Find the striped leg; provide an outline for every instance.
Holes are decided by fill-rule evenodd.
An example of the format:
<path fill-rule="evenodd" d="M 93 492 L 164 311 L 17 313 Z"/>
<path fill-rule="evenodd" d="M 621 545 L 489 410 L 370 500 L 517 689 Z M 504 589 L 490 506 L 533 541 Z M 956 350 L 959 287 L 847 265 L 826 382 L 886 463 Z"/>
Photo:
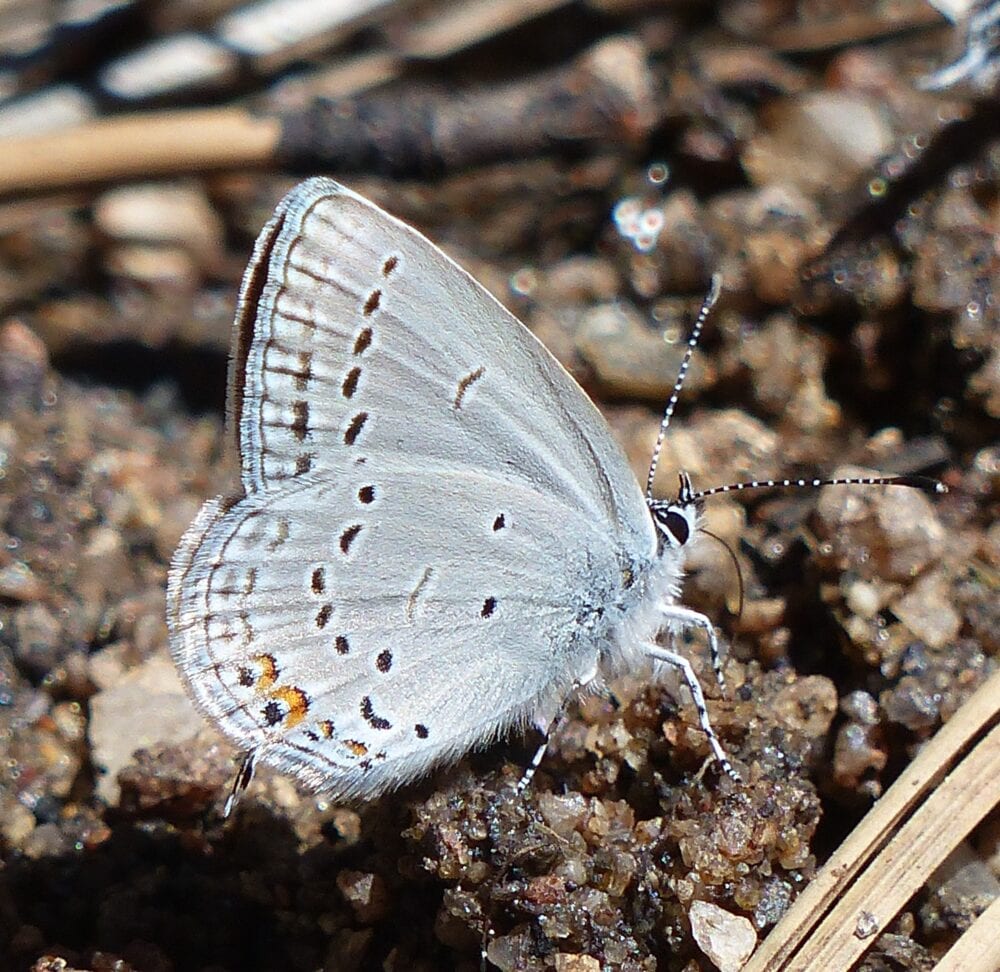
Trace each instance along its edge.
<path fill-rule="evenodd" d="M 652 643 L 645 645 L 647 654 L 655 660 L 672 666 L 680 671 L 686 681 L 696 709 L 701 727 L 708 738 L 709 743 L 715 757 L 725 772 L 737 783 L 743 783 L 730 762 L 710 722 L 708 711 L 702 690 L 695 673 L 689 661 L 682 656 Z M 707 619 L 695 614 L 707 623 Z"/>
<path fill-rule="evenodd" d="M 709 642 L 710 657 L 716 680 L 723 694 L 728 694 L 722 667 L 722 655 L 715 629 L 709 618 L 699 612 L 674 604 L 662 604 L 660 608 L 664 619 L 669 623 L 684 628 L 700 628 L 705 631 Z"/>
<path fill-rule="evenodd" d="M 517 794 L 522 793 L 528 787 L 545 755 L 550 738 L 562 720 L 565 710 L 565 703 L 553 718 L 540 724 L 536 721 L 535 726 L 543 735 L 543 739 L 525 770 L 517 785 Z"/>
<path fill-rule="evenodd" d="M 240 768 L 234 781 L 229 795 L 225 803 L 223 811 L 223 819 L 228 818 L 235 809 L 238 802 L 243 793 L 248 789 L 252 780 L 256 763 L 256 750 L 252 749 L 245 754 Z"/>
<path fill-rule="evenodd" d="M 570 693 L 559 703 L 554 715 L 551 714 L 554 706 L 550 705 L 539 708 L 532 717 L 532 724 L 543 735 L 543 739 L 517 785 L 517 793 L 522 793 L 530 783 L 545 754 L 551 737 L 563 720 L 568 705 L 581 689 L 592 682 L 599 672 L 596 660 L 593 669 L 584 676 L 574 682 L 574 691 Z"/>

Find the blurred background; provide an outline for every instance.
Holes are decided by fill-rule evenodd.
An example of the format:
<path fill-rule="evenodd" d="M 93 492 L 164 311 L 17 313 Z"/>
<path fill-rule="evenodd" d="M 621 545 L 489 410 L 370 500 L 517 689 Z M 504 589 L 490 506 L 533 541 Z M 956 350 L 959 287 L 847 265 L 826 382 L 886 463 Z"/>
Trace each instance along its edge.
<path fill-rule="evenodd" d="M 0 3 L 0 922 L 0 966 L 12 969 L 477 969 L 481 947 L 500 969 L 736 970 L 916 752 L 992 672 L 1000 645 L 1000 304 L 1000 136 L 997 87 L 1000 3 L 800 0 L 351 0 L 8 0 Z M 743 789 L 700 769 L 708 751 L 685 693 L 636 678 L 574 708 L 526 796 L 510 792 L 535 741 L 514 739 L 367 808 L 335 805 L 263 770 L 232 821 L 220 820 L 238 758 L 190 707 L 165 648 L 164 585 L 172 551 L 204 498 L 230 489 L 232 468 L 223 440 L 226 364 L 236 292 L 255 237 L 283 193 L 306 174 L 329 173 L 433 238 L 527 323 L 597 401 L 642 476 L 693 318 L 716 271 L 724 281 L 661 460 L 658 493 L 671 496 L 681 468 L 702 488 L 752 478 L 876 471 L 940 477 L 951 492 L 845 489 L 718 498 L 706 510 L 708 527 L 736 552 L 706 540 L 695 552 L 683 600 L 715 618 L 729 647 L 729 697 L 711 699 L 712 720 L 748 781 Z M 850 968 L 929 969 L 1000 893 L 1000 829 L 987 804 L 980 821 Z M 712 686 L 702 644 L 689 647 Z"/>

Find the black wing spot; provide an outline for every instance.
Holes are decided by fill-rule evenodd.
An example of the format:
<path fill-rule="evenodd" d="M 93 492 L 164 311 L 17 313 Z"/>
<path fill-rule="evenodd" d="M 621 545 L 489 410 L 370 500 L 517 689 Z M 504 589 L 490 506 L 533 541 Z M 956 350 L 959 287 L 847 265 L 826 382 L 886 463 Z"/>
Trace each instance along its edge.
<path fill-rule="evenodd" d="M 399 260 L 398 256 L 393 255 L 386 259 L 383 264 L 382 269 L 383 276 L 388 277 L 397 267 Z"/>
<path fill-rule="evenodd" d="M 376 663 L 376 667 L 379 672 L 384 673 L 389 672 L 392 666 L 393 658 L 391 651 L 385 649 L 377 656 Z"/>
<path fill-rule="evenodd" d="M 293 421 L 290 428 L 298 442 L 303 442 L 309 431 L 309 405 L 307 401 L 303 400 L 298 400 L 293 403 Z"/>
<path fill-rule="evenodd" d="M 317 613 L 315 621 L 317 628 L 322 629 L 327 625 L 332 615 L 332 604 L 327 604 L 322 606 L 318 613 Z"/>
<path fill-rule="evenodd" d="M 354 416 L 349 426 L 344 434 L 344 442 L 348 445 L 354 445 L 364 426 L 368 418 L 368 412 L 361 412 Z"/>
<path fill-rule="evenodd" d="M 419 739 L 426 739 L 429 734 L 428 728 L 423 724 L 416 724 L 414 728 L 415 733 Z"/>
<path fill-rule="evenodd" d="M 361 371 L 360 367 L 355 366 L 346 375 L 342 384 L 342 393 L 343 397 L 349 399 L 353 397 L 357 389 Z"/>
<path fill-rule="evenodd" d="M 486 618 L 491 617 L 496 608 L 497 604 L 496 598 L 491 596 L 485 599 L 481 611 L 481 617 Z"/>
<path fill-rule="evenodd" d="M 341 551 L 346 555 L 349 551 L 351 545 L 363 528 L 361 524 L 355 524 L 345 529 L 341 535 L 339 543 Z"/>
<path fill-rule="evenodd" d="M 361 503 L 365 504 L 369 504 L 373 502 L 375 498 L 375 487 L 372 485 L 367 485 L 360 488 L 358 492 L 358 498 Z"/>
<path fill-rule="evenodd" d="M 499 514 L 494 520 L 492 528 L 494 532 L 496 532 L 506 527 L 504 514 Z"/>
<path fill-rule="evenodd" d="M 346 655 L 349 653 L 350 649 L 349 641 L 345 635 L 338 635 L 335 640 L 335 650 L 341 655 Z"/>
<path fill-rule="evenodd" d="M 362 698 L 360 709 L 362 716 L 374 729 L 381 730 L 389 730 L 392 726 L 388 720 L 375 714 L 372 701 L 368 695 Z"/>
<path fill-rule="evenodd" d="M 358 334 L 356 338 L 353 350 L 354 355 L 360 355 L 364 353 L 371 344 L 373 333 L 372 328 L 366 326 Z"/>
<path fill-rule="evenodd" d="M 312 574 L 311 581 L 311 588 L 314 594 L 322 594 L 325 590 L 325 572 L 323 568 L 315 568 Z"/>
<path fill-rule="evenodd" d="M 365 317 L 370 316 L 379 308 L 382 292 L 378 289 L 374 289 L 369 295 L 363 307 L 363 313 Z"/>
<path fill-rule="evenodd" d="M 254 674 L 251 669 L 245 666 L 240 666 L 237 675 L 238 684 L 242 687 L 249 688 L 253 687 L 255 680 Z"/>
<path fill-rule="evenodd" d="M 264 721 L 267 726 L 273 726 L 280 723 L 283 718 L 283 713 L 281 705 L 274 700 L 270 700 L 264 706 L 262 712 Z"/>

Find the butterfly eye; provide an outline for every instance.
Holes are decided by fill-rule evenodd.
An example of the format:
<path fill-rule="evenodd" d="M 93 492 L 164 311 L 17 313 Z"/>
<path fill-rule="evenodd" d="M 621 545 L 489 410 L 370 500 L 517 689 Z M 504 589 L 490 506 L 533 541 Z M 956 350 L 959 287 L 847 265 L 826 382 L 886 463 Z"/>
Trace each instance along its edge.
<path fill-rule="evenodd" d="M 681 513 L 675 510 L 667 510 L 658 517 L 661 527 L 678 546 L 684 546 L 690 538 L 690 524 L 687 518 Z"/>

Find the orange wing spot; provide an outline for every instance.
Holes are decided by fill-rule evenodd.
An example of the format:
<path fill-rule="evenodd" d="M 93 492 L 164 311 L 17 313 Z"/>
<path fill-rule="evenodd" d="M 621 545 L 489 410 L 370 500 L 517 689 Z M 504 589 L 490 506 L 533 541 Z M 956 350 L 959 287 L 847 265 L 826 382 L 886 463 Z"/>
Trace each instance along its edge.
<path fill-rule="evenodd" d="M 357 757 L 362 757 L 368 754 L 368 747 L 360 741 L 348 739 L 343 741 L 343 743 L 352 754 Z"/>
<path fill-rule="evenodd" d="M 285 687 L 277 689 L 270 694 L 271 698 L 281 701 L 287 706 L 288 710 L 283 720 L 284 728 L 291 729 L 300 723 L 307 714 L 309 707 L 309 699 L 305 692 L 296 687 Z"/>
<path fill-rule="evenodd" d="M 268 690 L 276 683 L 279 672 L 278 666 L 276 660 L 273 655 L 267 654 L 261 654 L 254 657 L 254 661 L 259 666 L 259 673 L 256 682 L 256 690 L 260 692 L 264 692 Z"/>

